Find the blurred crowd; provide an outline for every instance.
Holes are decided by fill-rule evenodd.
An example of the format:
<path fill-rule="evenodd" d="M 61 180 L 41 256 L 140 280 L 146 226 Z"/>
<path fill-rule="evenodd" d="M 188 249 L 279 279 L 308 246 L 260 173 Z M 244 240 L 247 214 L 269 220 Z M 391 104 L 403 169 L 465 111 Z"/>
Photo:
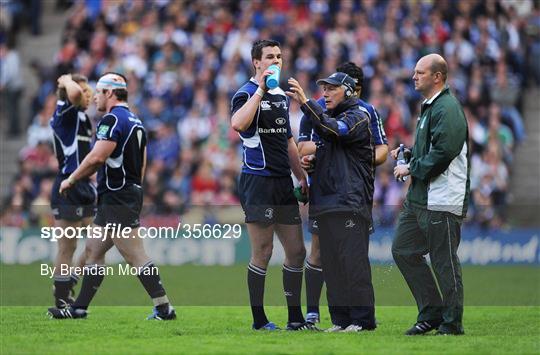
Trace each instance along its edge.
<path fill-rule="evenodd" d="M 252 74 L 250 51 L 252 43 L 258 38 L 272 38 L 281 41 L 283 57 L 282 88 L 287 77 L 295 76 L 312 97 L 320 97 L 315 79 L 328 75 L 342 62 L 353 61 L 362 67 L 365 75 L 361 97 L 375 106 L 383 120 L 390 148 L 402 143 L 411 146 L 421 98 L 414 90 L 411 77 L 417 58 L 432 51 L 442 54 L 449 64 L 449 85 L 464 106 L 469 123 L 473 158 L 471 188 L 473 196 L 469 221 L 489 228 L 504 225 L 510 170 L 516 145 L 522 143 L 526 134 L 522 115 L 523 93 L 528 87 L 540 85 L 540 3 L 532 0 L 403 1 L 399 0 L 326 1 L 262 0 L 237 1 L 215 0 L 153 0 L 88 0 L 59 3 L 69 6 L 54 66 L 44 66 L 37 58 L 32 64 L 40 84 L 31 103 L 32 119 L 27 129 L 28 143 L 20 154 L 20 169 L 3 209 L 3 224 L 45 223 L 38 207 L 47 205 L 56 163 L 50 143 L 51 131 L 47 123 L 55 108 L 54 92 L 57 77 L 63 73 L 78 72 L 95 82 L 102 73 L 109 71 L 122 72 L 129 80 L 129 106 L 143 121 L 149 134 L 145 198 L 146 212 L 156 214 L 183 213 L 193 205 L 238 205 L 236 179 L 241 165 L 242 151 L 238 136 L 229 126 L 231 96 Z M 377 225 L 392 226 L 407 188 L 392 177 L 393 161 L 389 160 L 377 169 L 375 203 Z M 4 28 L 0 40 L 0 59 L 3 65 L 17 49 L 9 43 L 10 28 Z M 293 131 L 297 134 L 301 113 L 298 106 L 291 102 L 290 114 Z M 9 90 L 9 74 L 2 74 L 0 85 L 3 94 Z M 101 115 L 91 106 L 88 114 L 97 122 Z"/>

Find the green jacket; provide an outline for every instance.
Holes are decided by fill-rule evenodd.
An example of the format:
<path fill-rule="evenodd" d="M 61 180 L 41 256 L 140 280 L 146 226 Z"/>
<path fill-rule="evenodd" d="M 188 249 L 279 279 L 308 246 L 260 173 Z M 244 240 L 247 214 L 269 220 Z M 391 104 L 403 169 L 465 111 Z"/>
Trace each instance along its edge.
<path fill-rule="evenodd" d="M 409 203 L 413 206 L 436 211 L 447 211 L 462 217 L 466 215 L 468 204 L 470 188 L 470 157 L 468 143 L 468 125 L 460 103 L 450 92 L 447 86 L 440 93 L 422 104 L 420 116 L 417 123 L 415 138 L 410 165 L 410 171 L 412 179 L 407 196 Z"/>

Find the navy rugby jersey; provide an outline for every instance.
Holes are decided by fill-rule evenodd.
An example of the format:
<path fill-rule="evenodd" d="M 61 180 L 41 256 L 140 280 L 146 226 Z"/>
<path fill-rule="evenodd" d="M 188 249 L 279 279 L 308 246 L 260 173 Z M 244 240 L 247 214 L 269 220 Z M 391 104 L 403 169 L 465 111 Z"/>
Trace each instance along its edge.
<path fill-rule="evenodd" d="M 106 162 L 98 171 L 98 192 L 115 191 L 131 185 L 141 186 L 142 182 L 142 170 L 144 155 L 144 151 L 147 143 L 146 132 L 141 121 L 125 106 L 119 105 L 113 107 L 110 112 L 103 116 L 98 125 L 96 135 L 97 140 L 102 140 L 113 141 L 117 143 L 116 147 Z"/>
<path fill-rule="evenodd" d="M 368 116 L 370 120 L 370 126 L 374 144 L 377 145 L 388 144 L 386 136 L 382 122 L 375 108 L 370 104 L 360 99 L 358 99 L 360 110 L 364 111 Z M 311 141 L 318 142 L 320 137 L 313 131 L 312 122 L 304 116 L 302 116 L 300 124 L 298 142 Z M 326 106 L 324 98 L 320 98 L 317 102 L 324 110 L 326 110 Z"/>
<path fill-rule="evenodd" d="M 67 101 L 58 100 L 56 109 L 50 122 L 53 132 L 55 154 L 59 165 L 59 173 L 68 175 L 75 171 L 91 149 L 92 143 L 92 123 L 86 114 L 76 106 Z"/>
<path fill-rule="evenodd" d="M 243 146 L 243 173 L 265 176 L 291 176 L 288 152 L 288 139 L 292 137 L 289 118 L 289 99 L 281 88 L 277 87 L 265 93 L 260 102 L 259 107 L 251 124 L 247 130 L 239 133 Z M 232 115 L 242 107 L 255 93 L 258 88 L 258 83 L 252 78 L 239 89 L 232 98 L 231 107 Z"/>

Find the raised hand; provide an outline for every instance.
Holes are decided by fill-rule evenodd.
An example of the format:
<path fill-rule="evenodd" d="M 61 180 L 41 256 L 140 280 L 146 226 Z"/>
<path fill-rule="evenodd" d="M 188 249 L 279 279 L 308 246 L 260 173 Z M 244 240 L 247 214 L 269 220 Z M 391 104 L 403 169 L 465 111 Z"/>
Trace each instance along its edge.
<path fill-rule="evenodd" d="M 291 79 L 288 79 L 288 83 L 290 86 L 290 91 L 286 91 L 286 94 L 301 104 L 303 104 L 308 101 L 304 92 L 303 88 L 302 88 L 297 80 L 293 78 L 289 78 Z"/>

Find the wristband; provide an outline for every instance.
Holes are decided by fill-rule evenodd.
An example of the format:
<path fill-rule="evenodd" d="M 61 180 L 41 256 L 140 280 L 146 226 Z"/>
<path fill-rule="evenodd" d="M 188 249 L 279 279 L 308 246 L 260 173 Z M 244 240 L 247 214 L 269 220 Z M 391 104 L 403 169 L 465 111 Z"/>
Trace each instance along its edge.
<path fill-rule="evenodd" d="M 259 95 L 262 98 L 264 94 L 264 89 L 263 91 L 260 87 L 256 90 L 255 95 Z"/>
<path fill-rule="evenodd" d="M 70 175 L 67 179 L 67 180 L 70 185 L 71 186 L 75 185 L 76 182 L 74 178 Z"/>

